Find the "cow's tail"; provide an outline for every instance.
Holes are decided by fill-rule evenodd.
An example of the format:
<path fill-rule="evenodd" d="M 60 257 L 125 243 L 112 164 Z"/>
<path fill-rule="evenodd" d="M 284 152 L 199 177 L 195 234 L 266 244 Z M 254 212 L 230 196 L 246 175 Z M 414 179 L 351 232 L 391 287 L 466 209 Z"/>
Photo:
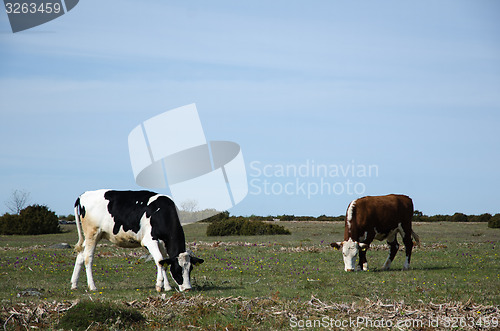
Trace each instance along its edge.
<path fill-rule="evenodd" d="M 75 246 L 74 250 L 78 253 L 82 251 L 83 250 L 83 246 L 84 238 L 82 234 L 81 216 L 82 208 L 80 204 L 80 198 L 79 196 L 75 203 L 74 209 L 75 215 L 75 220 L 77 228 L 79 238 L 77 243 Z"/>
<path fill-rule="evenodd" d="M 353 200 L 349 205 L 346 214 L 346 218 L 348 222 L 352 221 L 355 217 L 356 213 L 356 201 L 358 200 Z"/>
<path fill-rule="evenodd" d="M 411 234 L 413 238 L 414 239 L 417 246 L 420 246 L 420 239 L 418 235 L 412 230 Z"/>

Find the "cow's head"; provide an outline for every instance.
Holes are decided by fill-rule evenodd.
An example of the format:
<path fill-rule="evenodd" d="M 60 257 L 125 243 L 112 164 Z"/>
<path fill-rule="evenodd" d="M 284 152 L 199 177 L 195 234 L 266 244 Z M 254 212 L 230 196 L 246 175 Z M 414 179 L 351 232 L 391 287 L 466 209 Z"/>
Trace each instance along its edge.
<path fill-rule="evenodd" d="M 331 243 L 331 247 L 338 249 L 342 249 L 343 256 L 345 268 L 345 271 L 355 271 L 356 258 L 360 250 L 366 250 L 369 246 L 366 244 L 353 241 L 350 237 L 348 241 L 338 242 Z"/>
<path fill-rule="evenodd" d="M 170 266 L 170 273 L 172 277 L 179 287 L 180 292 L 191 289 L 190 276 L 191 271 L 194 265 L 198 265 L 204 262 L 204 260 L 190 255 L 186 252 L 180 253 L 177 257 L 165 259 L 159 262 L 163 266 L 167 265 Z"/>

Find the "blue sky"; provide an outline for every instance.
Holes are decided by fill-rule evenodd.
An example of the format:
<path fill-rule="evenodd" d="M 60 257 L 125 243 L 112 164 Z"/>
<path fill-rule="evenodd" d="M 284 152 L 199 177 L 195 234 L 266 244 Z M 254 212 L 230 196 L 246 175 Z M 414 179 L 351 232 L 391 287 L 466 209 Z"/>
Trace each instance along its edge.
<path fill-rule="evenodd" d="M 45 204 L 59 214 L 71 214 L 74 201 L 81 192 L 100 188 L 139 189 L 134 180 L 128 153 L 127 136 L 140 122 L 171 109 L 195 102 L 208 140 L 231 140 L 241 145 L 250 184 L 248 196 L 229 212 L 244 215 L 339 215 L 345 213 L 348 203 L 359 196 L 403 193 L 412 197 L 416 208 L 427 214 L 500 213 L 500 27 L 498 1 L 307 1 L 105 1 L 82 0 L 73 10 L 59 18 L 29 30 L 12 34 L 6 13 L 0 12 L 0 215 L 7 211 L 5 203 L 16 188 L 31 192 L 31 202 Z M 305 167 L 311 171 L 313 165 L 337 168 L 377 166 L 377 175 L 322 176 L 271 173 L 268 177 L 261 170 Z M 324 183 L 336 188 L 337 192 L 312 192 Z M 358 192 L 348 193 L 348 183 L 357 184 Z M 265 184 L 272 190 L 265 195 Z"/>

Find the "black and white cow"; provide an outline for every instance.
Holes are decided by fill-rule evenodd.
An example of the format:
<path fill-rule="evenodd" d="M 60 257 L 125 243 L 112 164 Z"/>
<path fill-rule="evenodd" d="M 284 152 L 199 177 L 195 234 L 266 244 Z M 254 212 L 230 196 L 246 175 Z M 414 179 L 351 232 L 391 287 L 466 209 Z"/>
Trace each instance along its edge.
<path fill-rule="evenodd" d="M 383 266 L 385 270 L 389 269 L 392 262 L 399 248 L 397 237 L 398 232 L 402 236 L 406 251 L 406 258 L 403 269 L 408 270 L 410 266 L 411 254 L 413 245 L 412 236 L 419 244 L 419 237 L 412 229 L 413 205 L 412 199 L 407 196 L 390 194 L 385 196 L 369 196 L 357 199 L 350 203 L 346 212 L 345 223 L 344 241 L 330 244 L 333 248 L 342 249 L 345 271 L 354 271 L 356 258 L 359 253 L 359 262 L 357 270 L 368 270 L 366 255 L 366 251 L 373 240 L 386 240 L 390 247 L 389 255 Z"/>
<path fill-rule="evenodd" d="M 79 196 L 75 203 L 75 214 L 79 240 L 75 247 L 76 252 L 78 253 L 71 281 L 72 289 L 76 289 L 80 271 L 84 263 L 85 265 L 89 290 L 96 290 L 91 268 L 95 249 L 98 242 L 102 239 L 107 239 L 118 246 L 127 248 L 146 247 L 151 254 L 157 266 L 156 290 L 160 292 L 163 288 L 168 291 L 172 289 L 168 281 L 164 267 L 170 266 L 170 274 L 179 287 L 180 291 L 191 290 L 190 273 L 194 265 L 202 264 L 204 260 L 191 256 L 186 250 L 184 232 L 180 223 L 174 202 L 168 196 L 146 191 L 130 191 L 99 190 L 86 192 Z"/>

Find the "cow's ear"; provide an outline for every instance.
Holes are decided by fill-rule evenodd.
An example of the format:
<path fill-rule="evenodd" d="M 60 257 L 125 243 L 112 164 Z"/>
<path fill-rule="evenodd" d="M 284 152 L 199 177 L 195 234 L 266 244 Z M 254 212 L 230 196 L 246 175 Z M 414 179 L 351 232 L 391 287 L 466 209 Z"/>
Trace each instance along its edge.
<path fill-rule="evenodd" d="M 343 243 L 344 242 L 334 242 L 330 244 L 332 248 L 337 249 L 335 250 L 339 250 L 342 247 Z"/>
<path fill-rule="evenodd" d="M 364 243 L 359 243 L 359 248 L 360 246 L 361 251 L 366 251 L 368 249 L 369 245 Z"/>
<path fill-rule="evenodd" d="M 191 262 L 193 265 L 198 266 L 204 262 L 204 260 L 196 257 L 191 256 Z"/>
<path fill-rule="evenodd" d="M 171 265 L 174 261 L 173 259 L 169 258 L 162 260 L 159 262 L 161 266 Z"/>

